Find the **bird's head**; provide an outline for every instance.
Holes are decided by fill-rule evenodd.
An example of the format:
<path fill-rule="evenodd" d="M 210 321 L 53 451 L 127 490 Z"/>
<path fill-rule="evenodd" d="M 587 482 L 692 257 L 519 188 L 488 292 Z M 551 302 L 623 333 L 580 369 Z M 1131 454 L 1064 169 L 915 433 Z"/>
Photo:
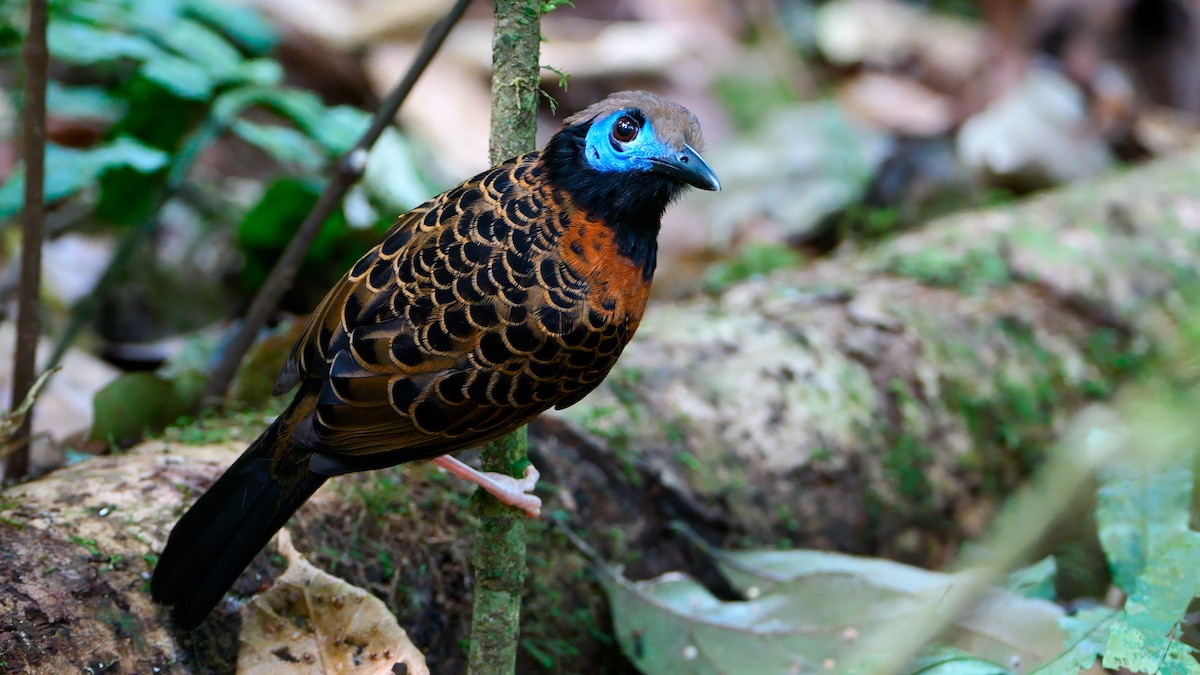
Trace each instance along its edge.
<path fill-rule="evenodd" d="M 670 202 L 689 187 L 719 191 L 719 178 L 698 153 L 704 142 L 697 118 L 682 106 L 645 91 L 624 91 L 613 94 L 567 118 L 540 156 L 551 184 L 568 194 L 575 204 L 615 229 L 618 252 L 642 264 L 647 280 L 653 273 L 662 216 Z"/>
<path fill-rule="evenodd" d="M 703 136 L 696 116 L 682 106 L 645 91 L 627 91 L 614 94 L 566 119 L 563 128 L 588 124 L 584 142 L 584 159 L 590 168 L 602 173 L 654 174 L 705 190 L 720 191 L 720 183 L 715 173 L 698 153 L 703 147 Z"/>

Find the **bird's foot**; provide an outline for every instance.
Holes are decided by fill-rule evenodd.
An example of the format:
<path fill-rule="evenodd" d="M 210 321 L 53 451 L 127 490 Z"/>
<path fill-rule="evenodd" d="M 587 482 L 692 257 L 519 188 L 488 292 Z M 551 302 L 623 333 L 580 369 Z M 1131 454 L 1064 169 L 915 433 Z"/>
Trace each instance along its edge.
<path fill-rule="evenodd" d="M 500 473 L 479 471 L 449 455 L 444 455 L 434 459 L 433 463 L 452 474 L 477 485 L 491 494 L 501 502 L 525 511 L 530 517 L 539 517 L 542 503 L 541 499 L 532 493 L 540 474 L 536 468 L 531 464 L 526 467 L 522 478 L 516 478 Z"/>

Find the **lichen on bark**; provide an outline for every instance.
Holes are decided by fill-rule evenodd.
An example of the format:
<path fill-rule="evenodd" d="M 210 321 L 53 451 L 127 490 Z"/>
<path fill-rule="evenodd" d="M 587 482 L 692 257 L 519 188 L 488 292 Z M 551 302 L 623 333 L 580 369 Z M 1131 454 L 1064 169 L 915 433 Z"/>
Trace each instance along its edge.
<path fill-rule="evenodd" d="M 473 554 L 474 600 L 469 669 L 475 675 L 512 673 L 515 667 L 520 626 L 520 612 L 526 565 L 526 537 L 523 513 L 480 491 L 473 499 L 473 509 L 479 520 Z M 540 24 L 540 3 L 536 0 L 494 0 L 492 101 L 489 155 L 493 164 L 534 149 L 536 142 L 536 112 L 539 82 Z M 527 431 L 521 428 L 486 446 L 481 454 L 483 469 L 519 476 L 527 463 Z"/>

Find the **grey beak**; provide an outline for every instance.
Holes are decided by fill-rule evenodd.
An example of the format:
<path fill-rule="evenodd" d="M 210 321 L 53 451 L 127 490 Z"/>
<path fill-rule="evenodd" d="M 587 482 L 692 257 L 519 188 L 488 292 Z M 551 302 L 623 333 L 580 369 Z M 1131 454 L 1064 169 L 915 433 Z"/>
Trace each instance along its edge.
<path fill-rule="evenodd" d="M 719 179 L 711 168 L 699 154 L 689 145 L 685 144 L 682 151 L 675 156 L 670 158 L 651 160 L 656 170 L 698 188 L 713 191 L 720 191 L 721 187 Z"/>

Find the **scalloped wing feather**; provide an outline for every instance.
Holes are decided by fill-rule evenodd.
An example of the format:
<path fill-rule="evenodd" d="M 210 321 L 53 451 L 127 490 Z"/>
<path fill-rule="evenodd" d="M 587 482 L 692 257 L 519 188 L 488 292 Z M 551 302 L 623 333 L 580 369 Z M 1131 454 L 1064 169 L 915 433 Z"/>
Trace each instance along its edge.
<path fill-rule="evenodd" d="M 546 184 L 535 152 L 488 171 L 402 216 L 380 244 L 365 255 L 324 299 L 294 349 L 277 387 L 308 381 L 317 397 L 313 427 L 322 457 L 335 457 L 344 471 L 428 458 L 487 441 L 527 422 L 550 406 L 565 407 L 586 395 L 603 379 L 637 326 L 649 288 L 639 269 L 616 255 L 609 227 L 586 216 Z"/>

